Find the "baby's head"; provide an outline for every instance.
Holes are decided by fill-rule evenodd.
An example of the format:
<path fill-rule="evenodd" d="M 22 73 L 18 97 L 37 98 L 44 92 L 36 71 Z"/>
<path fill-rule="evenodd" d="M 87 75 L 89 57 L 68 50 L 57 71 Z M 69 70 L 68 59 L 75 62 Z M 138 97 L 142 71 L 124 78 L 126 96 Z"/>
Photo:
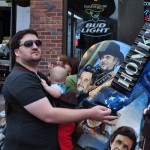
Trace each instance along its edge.
<path fill-rule="evenodd" d="M 66 80 L 67 74 L 66 70 L 62 67 L 61 66 L 57 66 L 53 68 L 50 70 L 50 79 L 52 84 L 55 83 L 61 84 L 65 84 Z"/>

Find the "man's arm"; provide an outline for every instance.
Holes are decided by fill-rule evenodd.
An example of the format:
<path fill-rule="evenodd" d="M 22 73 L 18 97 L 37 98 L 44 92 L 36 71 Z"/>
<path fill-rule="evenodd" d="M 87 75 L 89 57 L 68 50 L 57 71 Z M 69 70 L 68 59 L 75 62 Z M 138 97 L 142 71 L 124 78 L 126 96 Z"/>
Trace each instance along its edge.
<path fill-rule="evenodd" d="M 104 122 L 108 124 L 113 125 L 113 124 L 111 121 L 117 118 L 116 116 L 110 116 L 111 110 L 108 108 L 101 106 L 96 106 L 92 108 L 88 109 L 72 109 L 56 108 L 52 107 L 52 106 L 47 98 L 46 97 L 41 99 L 40 99 L 35 102 L 32 103 L 25 106 L 24 107 L 25 109 L 33 115 L 42 120 L 45 122 L 50 123 L 67 123 L 74 122 L 86 119 L 93 119 L 95 120 Z"/>

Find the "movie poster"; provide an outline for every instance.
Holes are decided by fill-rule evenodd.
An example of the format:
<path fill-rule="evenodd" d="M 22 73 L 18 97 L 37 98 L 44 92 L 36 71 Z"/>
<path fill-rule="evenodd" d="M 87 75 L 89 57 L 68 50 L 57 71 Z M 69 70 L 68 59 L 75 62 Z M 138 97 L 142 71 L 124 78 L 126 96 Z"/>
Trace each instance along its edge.
<path fill-rule="evenodd" d="M 148 45 L 149 41 L 144 39 L 145 32 L 141 31 L 139 35 L 143 33 L 143 37 L 141 36 L 136 39 L 134 44 L 131 46 L 121 42 L 113 40 L 109 40 L 105 41 L 95 44 L 89 48 L 83 56 L 79 68 L 77 86 L 78 100 L 80 101 L 79 108 L 89 108 L 96 105 L 102 105 L 108 107 L 112 109 L 112 115 L 117 115 L 116 126 L 111 126 L 101 122 L 89 119 L 81 121 L 79 125 L 84 131 L 81 135 L 77 143 L 83 148 L 91 150 L 105 150 L 109 149 L 111 150 L 115 147 L 120 145 L 124 146 L 128 150 L 134 150 L 138 149 L 140 140 L 140 134 L 143 121 L 142 119 L 143 109 L 147 106 L 149 102 L 150 86 L 150 63 L 149 58 L 150 54 Z"/>

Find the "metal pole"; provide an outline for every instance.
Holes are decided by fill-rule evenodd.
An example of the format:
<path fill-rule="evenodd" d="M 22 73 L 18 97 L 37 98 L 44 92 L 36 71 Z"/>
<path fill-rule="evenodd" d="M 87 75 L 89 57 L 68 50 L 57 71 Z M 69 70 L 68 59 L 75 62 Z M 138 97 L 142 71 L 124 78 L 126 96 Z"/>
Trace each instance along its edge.
<path fill-rule="evenodd" d="M 15 34 L 16 32 L 16 2 L 13 0 L 12 0 L 11 5 L 11 19 L 10 23 L 11 21 L 10 28 L 10 43 L 12 38 Z M 11 46 L 10 49 L 10 64 L 9 71 L 13 70 L 12 69 L 13 64 L 14 66 L 14 58 L 13 60 L 12 55 Z"/>
<path fill-rule="evenodd" d="M 74 11 L 72 11 L 71 16 L 71 57 L 73 57 L 74 53 L 74 47 L 73 49 L 74 43 Z"/>
<path fill-rule="evenodd" d="M 63 0 L 63 33 L 62 37 L 63 35 L 62 42 L 63 46 L 62 47 L 62 53 L 64 54 L 68 54 L 68 49 L 67 51 L 68 46 L 67 48 L 68 38 L 68 7 L 67 0 Z"/>

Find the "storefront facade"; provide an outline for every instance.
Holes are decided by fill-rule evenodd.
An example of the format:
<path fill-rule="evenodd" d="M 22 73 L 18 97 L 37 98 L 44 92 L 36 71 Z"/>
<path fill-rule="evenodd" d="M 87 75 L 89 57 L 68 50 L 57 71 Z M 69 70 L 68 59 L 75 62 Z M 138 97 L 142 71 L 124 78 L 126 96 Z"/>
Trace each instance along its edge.
<path fill-rule="evenodd" d="M 38 32 L 39 36 L 43 43 L 42 50 L 42 55 L 43 57 L 39 65 L 40 70 L 44 73 L 48 73 L 47 66 L 48 62 L 55 63 L 57 55 L 62 53 L 67 55 L 76 57 L 81 58 L 86 50 L 91 46 L 96 43 L 105 40 L 117 40 L 131 45 L 134 41 L 143 25 L 144 19 L 144 14 L 143 16 L 144 9 L 143 5 L 144 1 L 142 0 L 137 1 L 137 0 L 99 0 L 35 0 L 30 0 L 30 5 L 26 11 L 25 15 L 18 18 L 19 14 L 21 14 L 25 11 L 24 8 L 26 7 L 20 7 L 22 10 L 21 13 L 18 13 L 18 4 L 14 4 L 17 6 L 17 11 L 15 10 L 13 4 L 13 11 L 11 11 L 10 25 L 11 29 L 7 29 L 10 31 L 8 36 L 13 36 L 15 32 L 21 29 L 28 28 L 34 29 Z M 2 40 L 5 35 L 0 35 Z M 97 14 L 94 15 L 95 11 Z M 9 9 L 11 7 L 9 4 Z"/>
<path fill-rule="evenodd" d="M 134 0 L 126 1 L 128 0 L 114 0 L 110 2 L 109 0 L 79 0 L 45 0 L 43 1 L 39 0 L 37 1 L 31 0 L 30 5 L 30 12 L 31 10 L 30 19 L 30 27 L 34 29 L 38 32 L 40 38 L 43 42 L 43 59 L 40 63 L 40 68 L 43 72 L 47 72 L 47 62 L 51 62 L 54 63 L 56 58 L 59 54 L 63 53 L 69 56 L 77 57 L 80 59 L 86 50 L 92 45 L 98 42 L 111 39 L 121 41 L 131 45 L 134 41 L 143 25 L 144 21 L 144 17 L 143 13 L 144 9 L 143 4 L 143 0 L 138 1 Z M 92 14 L 90 14 L 94 12 L 98 12 L 97 17 L 97 21 Z"/>

